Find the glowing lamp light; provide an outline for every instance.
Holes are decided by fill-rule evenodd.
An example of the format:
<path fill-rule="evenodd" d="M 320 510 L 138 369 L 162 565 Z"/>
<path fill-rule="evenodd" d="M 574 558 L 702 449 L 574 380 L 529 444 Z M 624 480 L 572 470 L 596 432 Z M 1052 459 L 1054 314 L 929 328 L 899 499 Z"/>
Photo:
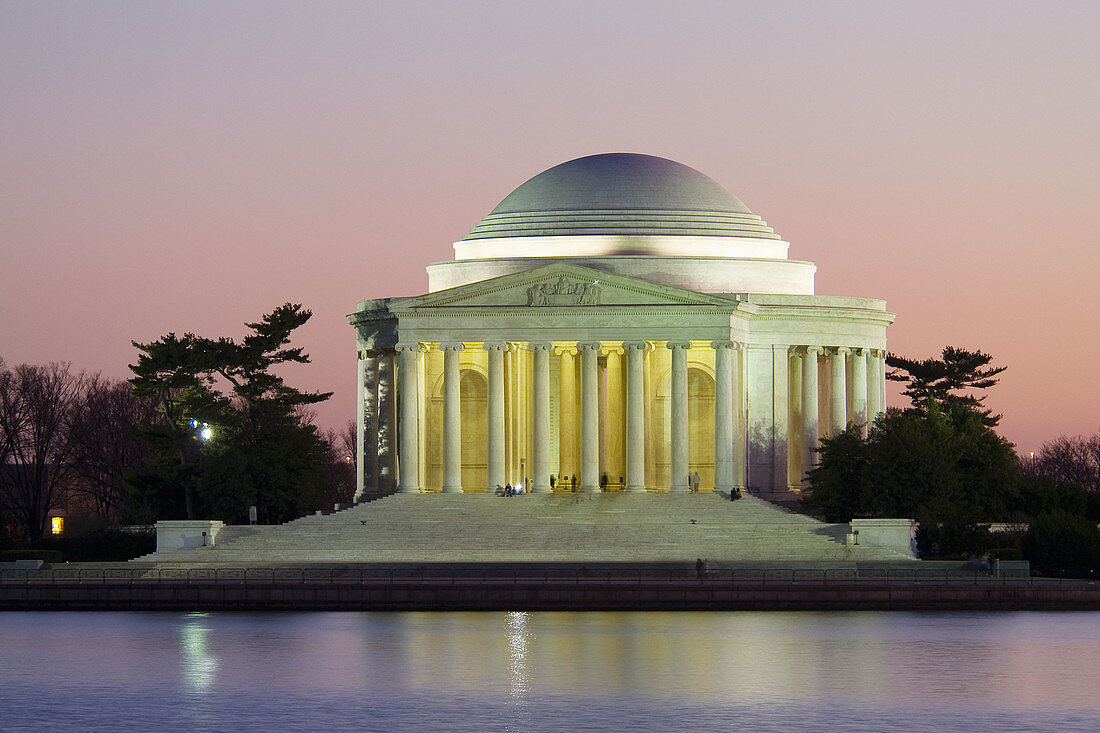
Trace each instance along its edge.
<path fill-rule="evenodd" d="M 203 422 L 203 426 L 200 432 L 200 436 L 202 440 L 206 441 L 211 439 L 213 435 L 213 430 L 210 426 Z"/>
<path fill-rule="evenodd" d="M 50 518 L 50 524 L 51 534 L 57 536 L 63 533 L 64 520 L 63 517 L 56 516 Z"/>

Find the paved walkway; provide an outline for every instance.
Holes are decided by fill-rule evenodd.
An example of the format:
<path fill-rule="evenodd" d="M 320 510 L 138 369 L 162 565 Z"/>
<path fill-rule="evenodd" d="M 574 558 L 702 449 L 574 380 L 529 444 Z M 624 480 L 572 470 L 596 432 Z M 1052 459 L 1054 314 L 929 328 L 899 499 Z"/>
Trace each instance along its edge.
<path fill-rule="evenodd" d="M 434 494 L 396 495 L 323 516 L 310 516 L 279 526 L 230 526 L 218 535 L 216 548 L 155 553 L 138 560 L 159 562 L 264 564 L 310 562 L 333 563 L 400 562 L 691 562 L 700 557 L 716 562 L 781 564 L 903 561 L 908 559 L 896 551 L 843 545 L 846 524 L 826 524 L 751 496 L 732 502 L 715 494 L 562 494 L 511 496 Z"/>

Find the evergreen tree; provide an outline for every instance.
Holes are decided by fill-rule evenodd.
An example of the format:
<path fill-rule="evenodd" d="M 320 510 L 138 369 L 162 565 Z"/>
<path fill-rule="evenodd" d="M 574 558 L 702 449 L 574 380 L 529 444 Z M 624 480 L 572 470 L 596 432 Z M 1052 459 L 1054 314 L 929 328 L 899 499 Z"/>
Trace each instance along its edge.
<path fill-rule="evenodd" d="M 891 409 L 874 422 L 865 440 L 855 425 L 842 434 L 821 440 L 819 466 L 810 473 L 811 490 L 804 504 L 823 513 L 829 521 L 848 521 L 854 517 L 897 517 L 917 519 L 921 525 L 917 539 L 923 556 L 983 551 L 986 534 L 979 527 L 980 523 L 1005 520 L 1017 503 L 1019 470 L 1015 448 L 984 423 L 981 414 L 959 401 L 944 409 L 934 400 L 927 401 L 924 411 Z"/>
<path fill-rule="evenodd" d="M 311 507 L 325 473 L 327 447 L 304 409 L 328 398 L 332 393 L 304 392 L 287 385 L 273 370 L 284 364 L 310 361 L 301 348 L 288 346 L 292 332 L 313 315 L 299 304 L 286 303 L 267 314 L 259 322 L 246 324 L 252 332 L 239 342 L 229 338 L 207 339 L 188 333 L 181 338 L 171 333 L 150 344 L 133 343 L 140 352 L 131 383 L 136 394 L 154 399 L 164 419 L 144 426 L 142 435 L 158 451 L 130 480 L 135 496 L 169 515 L 182 513 L 192 519 L 201 512 L 227 520 L 243 520 L 249 506 L 256 505 L 265 520 L 280 521 Z"/>
<path fill-rule="evenodd" d="M 951 346 L 943 348 L 940 359 L 932 358 L 913 360 L 893 354 L 887 354 L 886 364 L 893 369 L 885 374 L 888 380 L 908 383 L 903 394 L 910 398 L 913 411 L 922 412 L 931 400 L 945 408 L 954 403 L 959 403 L 979 413 L 987 426 L 994 427 L 1000 419 L 1000 415 L 994 415 L 983 405 L 984 397 L 971 394 L 975 390 L 987 390 L 999 381 L 995 377 L 1006 370 L 1005 366 L 989 367 L 993 357 L 980 351 L 971 351 Z"/>

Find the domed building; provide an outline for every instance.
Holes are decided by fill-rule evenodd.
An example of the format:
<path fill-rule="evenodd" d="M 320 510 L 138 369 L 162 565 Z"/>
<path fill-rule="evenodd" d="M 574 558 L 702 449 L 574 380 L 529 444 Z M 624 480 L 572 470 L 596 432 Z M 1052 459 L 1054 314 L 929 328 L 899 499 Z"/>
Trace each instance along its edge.
<path fill-rule="evenodd" d="M 426 295 L 363 301 L 348 319 L 358 332 L 358 495 L 393 492 L 488 492 L 510 484 L 534 492 L 628 492 L 747 491 L 767 499 L 790 499 L 800 492 L 820 435 L 842 430 L 850 423 L 866 424 L 884 409 L 886 331 L 894 317 L 878 299 L 814 295 L 815 264 L 788 258 L 788 244 L 724 187 L 690 167 L 658 157 L 617 152 L 579 158 L 548 169 L 519 186 L 454 245 L 455 260 L 429 265 Z"/>

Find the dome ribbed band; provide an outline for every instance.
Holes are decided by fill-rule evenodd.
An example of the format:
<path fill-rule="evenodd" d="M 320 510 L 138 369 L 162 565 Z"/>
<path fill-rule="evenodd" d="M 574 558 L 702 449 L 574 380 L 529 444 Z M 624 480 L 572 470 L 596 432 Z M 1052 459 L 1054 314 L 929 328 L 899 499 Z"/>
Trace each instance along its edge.
<path fill-rule="evenodd" d="M 739 237 L 779 240 L 779 236 L 756 214 L 711 211 L 606 209 L 602 210 L 583 210 L 494 213 L 487 215 L 462 239 L 467 240 L 513 237 L 595 235 L 616 236 L 694 236 Z"/>

